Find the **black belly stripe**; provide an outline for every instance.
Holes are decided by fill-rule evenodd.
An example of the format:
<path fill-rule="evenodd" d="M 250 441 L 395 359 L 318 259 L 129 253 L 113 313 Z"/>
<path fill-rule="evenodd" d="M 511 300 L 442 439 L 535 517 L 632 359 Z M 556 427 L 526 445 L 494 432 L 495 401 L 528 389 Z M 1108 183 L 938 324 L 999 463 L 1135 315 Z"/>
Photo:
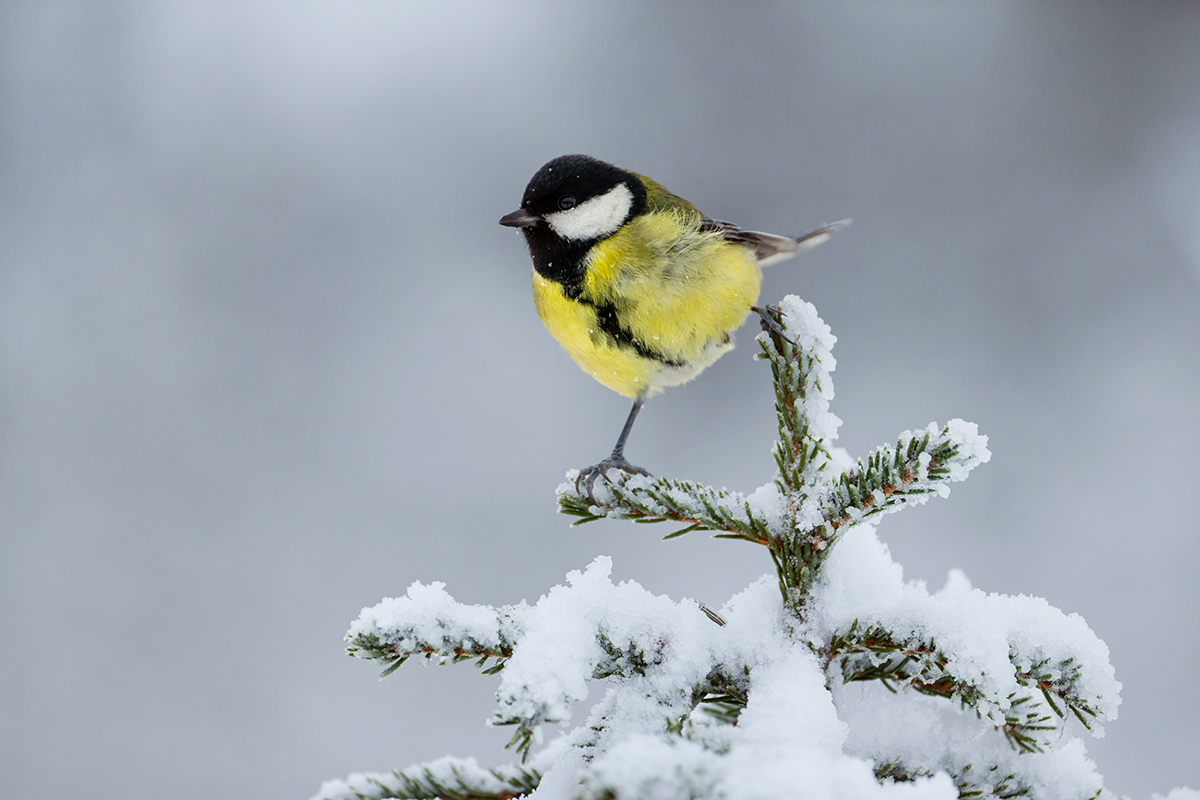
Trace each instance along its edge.
<path fill-rule="evenodd" d="M 559 285 L 567 299 L 593 308 L 596 313 L 598 328 L 618 346 L 633 349 L 641 357 L 659 362 L 668 367 L 686 367 L 686 361 L 669 358 L 648 348 L 621 324 L 616 307 L 611 302 L 597 302 L 584 296 L 587 253 L 594 241 L 569 243 L 560 239 L 537 239 L 527 234 L 536 272 Z"/>
<path fill-rule="evenodd" d="M 687 363 L 683 361 L 669 358 L 648 348 L 627 329 L 621 325 L 616 307 L 610 303 L 605 302 L 599 303 L 577 296 L 576 302 L 592 306 L 595 311 L 599 328 L 604 333 L 614 340 L 618 346 L 631 348 L 644 358 L 657 361 L 667 366 L 674 367 L 683 367 Z"/>

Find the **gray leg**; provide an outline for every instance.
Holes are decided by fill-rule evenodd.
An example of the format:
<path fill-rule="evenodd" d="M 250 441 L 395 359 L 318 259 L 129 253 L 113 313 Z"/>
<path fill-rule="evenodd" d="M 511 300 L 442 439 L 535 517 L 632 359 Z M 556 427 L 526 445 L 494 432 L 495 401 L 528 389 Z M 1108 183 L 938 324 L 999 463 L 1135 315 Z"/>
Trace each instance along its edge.
<path fill-rule="evenodd" d="M 646 399 L 643 394 L 636 398 L 612 452 L 609 457 L 597 464 L 582 470 L 576 480 L 576 489 L 588 496 L 592 503 L 596 502 L 593 492 L 595 481 L 602 476 L 606 476 L 609 469 L 615 468 L 632 474 L 651 475 L 647 471 L 628 462 L 623 454 L 626 441 L 636 418 Z"/>

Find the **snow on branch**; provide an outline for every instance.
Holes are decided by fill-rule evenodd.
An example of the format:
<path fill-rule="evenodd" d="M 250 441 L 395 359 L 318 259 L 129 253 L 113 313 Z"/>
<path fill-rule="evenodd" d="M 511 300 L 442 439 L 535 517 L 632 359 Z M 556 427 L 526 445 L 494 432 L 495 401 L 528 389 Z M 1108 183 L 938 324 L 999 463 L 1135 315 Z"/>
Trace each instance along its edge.
<path fill-rule="evenodd" d="M 390 798 L 409 800 L 433 800 L 437 798 L 453 798 L 457 800 L 506 800 L 526 794 L 538 786 L 542 775 L 535 770 L 513 765 L 489 770 L 479 767 L 474 759 L 459 759 L 444 757 L 433 762 L 387 773 L 353 774 L 346 779 L 329 781 L 324 784 L 312 800 L 383 800 Z"/>
<path fill-rule="evenodd" d="M 521 631 L 521 620 L 528 610 L 524 604 L 498 609 L 487 606 L 467 606 L 456 602 L 446 591 L 444 583 L 436 582 L 427 586 L 415 581 L 404 597 L 387 599 L 371 609 L 364 609 L 347 634 L 350 655 L 383 663 L 385 667 L 381 677 L 391 674 L 414 654 L 430 659 L 438 658 L 439 663 L 478 659 L 477 666 L 483 667 L 489 659 L 497 659 L 496 665 L 484 671 L 488 675 L 501 670 L 504 660 L 512 655 L 514 641 Z"/>
<path fill-rule="evenodd" d="M 952 699 L 988 718 L 1015 748 L 1027 752 L 1044 752 L 1059 738 L 1061 726 L 1073 716 L 1090 731 L 1102 708 L 1108 710 L 1116 696 L 1092 693 L 1085 689 L 1084 668 L 1073 655 L 1054 662 L 1051 657 L 1030 658 L 1015 648 L 1009 649 L 1016 689 L 1001 697 L 990 684 L 989 676 L 962 669 L 961 659 L 952 664 L 948 651 L 954 654 L 955 649 L 912 634 L 906 639 L 880 626 L 871 625 L 860 631 L 856 620 L 849 630 L 834 637 L 821 652 L 826 661 L 826 673 L 848 682 L 877 680 L 893 691 L 903 685 L 923 694 Z"/>
<path fill-rule="evenodd" d="M 735 538 L 763 545 L 769 544 L 773 532 L 769 526 L 779 522 L 761 511 L 757 512 L 743 495 L 724 489 L 718 490 L 690 482 L 644 476 L 622 472 L 613 480 L 598 483 L 596 491 L 603 505 L 593 507 L 588 497 L 577 490 L 575 483 L 576 470 L 568 473 L 568 481 L 558 487 L 560 512 L 581 518 L 572 525 L 578 525 L 604 518 L 625 519 L 646 523 L 670 521 L 686 523 L 687 527 L 666 536 L 671 539 L 696 530 L 718 531 L 723 538 Z"/>
<path fill-rule="evenodd" d="M 831 374 L 836 365 L 831 349 L 836 339 L 811 304 L 789 295 L 777 306 L 765 310 L 772 322 L 757 339 L 761 349 L 757 357 L 771 363 L 778 436 L 772 451 L 778 472 L 773 483 L 746 497 L 739 493 L 666 478 L 654 478 L 613 470 L 593 487 L 591 497 L 577 488 L 573 471 L 557 490 L 560 512 L 577 517 L 576 525 L 605 518 L 650 522 L 673 521 L 687 525 L 666 538 L 700 530 L 715 531 L 720 538 L 735 538 L 767 546 L 775 562 L 781 591 L 799 616 L 833 542 L 849 527 L 936 496 L 947 497 L 950 483 L 964 480 L 973 468 L 990 459 L 987 441 L 974 424 L 956 419 L 941 427 L 934 423 L 919 431 L 904 431 L 894 445 L 883 445 L 856 463 L 837 469 L 839 451 L 833 444 L 842 421 L 829 410 L 834 391 Z"/>
<path fill-rule="evenodd" d="M 404 598 L 389 599 L 363 612 L 347 634 L 350 655 L 384 663 L 386 676 L 411 655 L 421 654 L 444 661 L 496 658 L 500 660 L 487 672 L 501 675 L 497 709 L 490 724 L 516 726 L 512 744 L 526 757 L 543 724 L 569 721 L 574 705 L 587 697 L 589 679 L 646 677 L 648 690 L 665 709 L 677 706 L 676 716 L 686 716 L 702 698 L 692 699 L 693 688 L 710 684 L 709 673 L 718 665 L 708 633 L 721 630 L 696 602 L 677 603 L 652 595 L 632 581 L 615 585 L 610 582 L 611 560 L 601 556 L 585 571 L 568 574 L 568 587 L 555 587 L 533 607 L 523 605 L 501 609 L 456 603 L 439 584 L 414 584 Z M 660 675 L 666 663 L 674 665 L 666 693 L 652 687 L 648 676 Z M 682 693 L 676 690 L 678 680 L 683 680 L 689 689 Z"/>
<path fill-rule="evenodd" d="M 389 773 L 355 776 L 323 785 L 317 800 L 444 797 L 459 800 L 506 800 L 531 794 L 543 800 L 718 799 L 848 797 L 886 800 L 1025 797 L 1040 800 L 1111 800 L 1077 733 L 1103 734 L 1102 724 L 1116 717 L 1120 691 L 1105 646 L 1078 615 L 1067 615 L 1038 598 L 985 594 L 954 570 L 944 590 L 931 594 L 921 582 L 908 582 L 875 532 L 881 516 L 940 495 L 990 458 L 986 437 L 962 419 L 907 432 L 856 462 L 833 444 L 841 422 L 831 411 L 834 338 L 811 305 L 788 296 L 757 340 L 772 371 L 779 436 L 773 448 L 776 478 L 748 495 L 680 480 L 612 472 L 593 487 L 594 503 L 569 481 L 558 488 L 559 509 L 582 524 L 603 518 L 683 524 L 667 538 L 698 530 L 763 545 L 776 568 L 716 610 L 651 594 L 633 581 L 612 583 L 610 559 L 602 556 L 530 605 L 465 605 L 454 600 L 440 583 L 414 583 L 403 596 L 364 610 L 347 635 L 350 655 L 379 662 L 386 676 L 414 655 L 445 663 L 470 659 L 499 681 L 491 725 L 512 725 L 521 765 L 485 770 L 471 760 L 445 759 Z M 573 713 L 598 680 L 603 691 L 581 722 L 569 727 Z M 547 724 L 564 724 L 564 733 L 539 748 Z"/>
<path fill-rule="evenodd" d="M 846 524 L 897 511 L 905 504 L 923 503 L 932 495 L 949 496 L 949 483 L 964 480 L 972 469 L 991 458 L 986 446 L 987 437 L 979 435 L 975 424 L 954 418 L 942 429 L 933 422 L 923 431 L 906 431 L 900 434 L 896 445 L 881 445 L 864 460 L 860 459 L 854 468 L 842 472 L 829 482 L 827 492 L 817 500 L 822 518 L 835 530 Z"/>

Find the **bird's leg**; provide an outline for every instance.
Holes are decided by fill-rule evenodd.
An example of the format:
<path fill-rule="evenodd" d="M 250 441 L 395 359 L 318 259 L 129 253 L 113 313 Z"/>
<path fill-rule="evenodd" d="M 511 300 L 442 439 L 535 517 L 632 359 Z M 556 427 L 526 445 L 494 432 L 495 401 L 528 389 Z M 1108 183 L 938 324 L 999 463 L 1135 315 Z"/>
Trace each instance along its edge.
<path fill-rule="evenodd" d="M 626 421 L 610 456 L 610 460 L 619 460 L 624 461 L 623 453 L 626 441 L 636 418 L 645 401 L 645 395 L 639 395 L 635 400 Z"/>
<path fill-rule="evenodd" d="M 609 457 L 597 464 L 582 470 L 576 478 L 576 490 L 586 494 L 593 504 L 596 502 L 593 492 L 595 481 L 610 469 L 615 468 L 632 474 L 651 475 L 645 470 L 631 464 L 626 460 L 623 453 L 626 441 L 638 414 L 646 399 L 645 395 L 639 395 L 635 400 L 612 452 Z"/>

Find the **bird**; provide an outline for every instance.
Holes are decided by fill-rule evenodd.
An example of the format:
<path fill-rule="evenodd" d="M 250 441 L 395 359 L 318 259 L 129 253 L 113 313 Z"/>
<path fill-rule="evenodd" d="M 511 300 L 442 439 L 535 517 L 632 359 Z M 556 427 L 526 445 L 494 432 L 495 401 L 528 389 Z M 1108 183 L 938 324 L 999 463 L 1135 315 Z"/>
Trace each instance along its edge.
<path fill-rule="evenodd" d="M 555 157 L 538 169 L 525 188 L 520 207 L 498 221 L 523 233 L 531 257 L 534 306 L 543 324 L 584 372 L 634 402 L 610 456 L 578 473 L 575 486 L 595 504 L 594 482 L 614 468 L 631 474 L 651 474 L 626 460 L 624 449 L 636 417 L 646 401 L 664 389 L 690 381 L 735 346 L 733 333 L 753 311 L 769 319 L 756 305 L 762 280 L 761 268 L 793 257 L 799 250 L 819 244 L 850 220 L 823 225 L 793 237 L 744 229 L 731 223 L 711 218 L 652 179 L 584 154 Z"/>

